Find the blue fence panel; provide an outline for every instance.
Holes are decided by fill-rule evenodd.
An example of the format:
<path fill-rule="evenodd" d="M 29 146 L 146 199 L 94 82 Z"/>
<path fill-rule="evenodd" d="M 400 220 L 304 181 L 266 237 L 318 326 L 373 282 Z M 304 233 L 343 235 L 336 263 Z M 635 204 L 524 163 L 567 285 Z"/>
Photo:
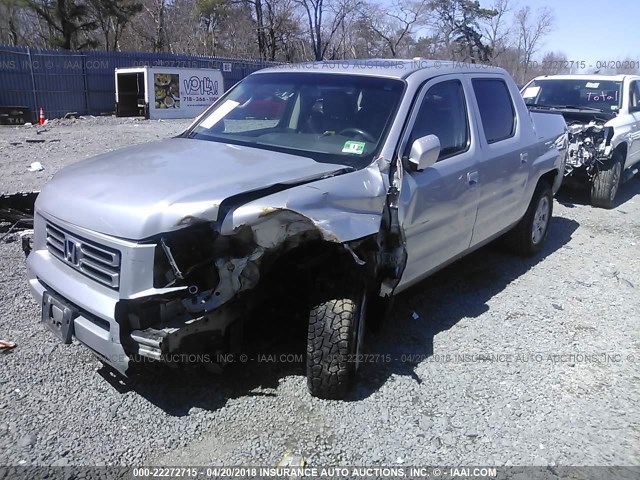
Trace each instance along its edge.
<path fill-rule="evenodd" d="M 113 112 L 115 101 L 115 83 L 114 72 L 115 68 L 148 66 L 160 66 L 186 68 L 213 68 L 222 70 L 226 90 L 250 73 L 275 64 L 270 62 L 190 55 L 158 54 L 135 52 L 117 52 L 97 51 L 75 52 L 56 50 L 34 49 L 23 47 L 0 46 L 0 106 L 15 106 L 30 107 L 35 113 L 42 105 L 48 118 L 59 118 L 70 112 L 76 112 L 80 114 L 100 114 Z M 231 68 L 228 72 L 222 67 L 230 64 Z"/>
<path fill-rule="evenodd" d="M 31 63 L 28 55 L 19 51 L 3 51 L 0 51 L 0 106 L 30 106 L 33 110 L 35 103 L 35 90 L 33 87 L 33 76 L 31 72 Z"/>

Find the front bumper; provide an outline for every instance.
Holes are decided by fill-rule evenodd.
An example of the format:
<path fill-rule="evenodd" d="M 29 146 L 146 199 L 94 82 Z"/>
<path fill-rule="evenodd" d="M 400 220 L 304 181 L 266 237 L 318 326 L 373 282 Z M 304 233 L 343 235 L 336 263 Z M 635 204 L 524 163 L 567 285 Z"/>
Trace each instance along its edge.
<path fill-rule="evenodd" d="M 119 326 L 110 312 L 115 312 L 115 302 L 95 294 L 96 305 L 100 305 L 101 315 L 94 315 L 82 310 L 80 304 L 90 305 L 91 303 L 73 301 L 78 297 L 72 294 L 61 294 L 56 291 L 57 296 L 69 302 L 75 307 L 79 309 L 82 313 L 73 320 L 73 330 L 75 338 L 94 352 L 98 357 L 124 375 L 128 369 L 129 359 L 119 340 Z M 54 279 L 56 275 L 50 264 L 50 259 L 40 252 L 34 252 L 28 258 L 28 274 L 31 293 L 41 306 L 45 291 L 52 291 L 42 281 L 41 276 Z M 82 289 L 81 284 L 72 281 L 65 284 L 72 289 Z"/>
<path fill-rule="evenodd" d="M 73 321 L 73 330 L 75 338 L 90 349 L 103 361 L 124 375 L 129 367 L 129 357 L 121 342 L 121 330 L 116 318 L 116 306 L 120 300 L 133 298 L 155 293 L 152 275 L 154 245 L 146 245 L 129 242 L 88 231 L 67 223 L 59 219 L 37 212 L 34 218 L 34 229 L 33 248 L 27 259 L 28 280 L 31 292 L 38 303 L 42 305 L 45 291 L 74 307 L 80 313 Z M 118 250 L 122 256 L 121 273 L 122 282 L 117 290 L 96 282 L 51 253 L 47 248 L 46 231 L 47 221 L 78 237 Z"/>

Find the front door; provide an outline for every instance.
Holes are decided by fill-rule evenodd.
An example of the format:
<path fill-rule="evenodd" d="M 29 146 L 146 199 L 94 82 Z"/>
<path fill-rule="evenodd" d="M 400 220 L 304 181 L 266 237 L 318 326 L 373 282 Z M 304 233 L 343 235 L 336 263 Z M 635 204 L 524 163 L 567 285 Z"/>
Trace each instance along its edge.
<path fill-rule="evenodd" d="M 400 203 L 400 216 L 404 230 L 408 259 L 399 288 L 406 288 L 468 249 L 475 221 L 479 195 L 477 171 L 479 152 L 476 135 L 475 123 L 469 113 L 468 96 L 465 91 L 464 79 L 449 75 L 432 80 L 423 87 L 411 117 L 409 135 L 402 155 L 407 158 L 413 141 L 428 134 L 436 135 L 440 139 L 441 148 L 440 155 L 436 163 L 422 171 L 404 171 Z"/>

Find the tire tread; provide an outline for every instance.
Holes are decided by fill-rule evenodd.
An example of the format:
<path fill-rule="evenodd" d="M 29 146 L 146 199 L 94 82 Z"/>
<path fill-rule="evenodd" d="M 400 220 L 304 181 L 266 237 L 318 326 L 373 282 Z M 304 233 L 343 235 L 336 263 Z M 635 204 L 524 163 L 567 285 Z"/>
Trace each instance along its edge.
<path fill-rule="evenodd" d="M 353 327 L 357 306 L 354 301 L 348 298 L 326 300 L 311 309 L 309 318 L 307 352 L 307 382 L 309 391 L 316 397 L 328 399 L 339 399 L 345 396 L 351 384 L 353 376 L 353 363 L 346 361 L 350 353 L 351 337 L 354 333 Z"/>
<path fill-rule="evenodd" d="M 612 209 L 615 205 L 615 196 L 612 201 L 610 193 L 613 186 L 613 169 L 616 164 L 621 162 L 621 157 L 615 157 L 613 161 L 606 167 L 597 172 L 592 181 L 591 196 L 591 203 L 593 206 L 607 209 Z M 621 178 L 623 172 L 621 170 Z"/>
<path fill-rule="evenodd" d="M 528 257 L 537 253 L 542 247 L 549 230 L 552 219 L 553 209 L 553 196 L 551 192 L 551 187 L 548 182 L 542 180 L 536 187 L 533 197 L 525 214 L 515 227 L 506 234 L 504 238 L 506 244 L 509 249 L 516 254 L 524 257 Z M 534 215 L 539 201 L 544 195 L 548 195 L 550 203 L 549 221 L 545 235 L 538 245 L 534 245 L 531 238 L 531 228 Z"/>

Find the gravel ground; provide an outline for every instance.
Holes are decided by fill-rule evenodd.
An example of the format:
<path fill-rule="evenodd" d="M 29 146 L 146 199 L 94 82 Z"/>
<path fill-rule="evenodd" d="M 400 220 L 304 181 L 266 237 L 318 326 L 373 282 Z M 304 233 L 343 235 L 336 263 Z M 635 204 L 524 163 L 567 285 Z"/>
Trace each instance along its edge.
<path fill-rule="evenodd" d="M 275 465 L 287 451 L 303 455 L 309 465 L 640 465 L 640 254 L 640 179 L 623 185 L 617 206 L 612 212 L 591 208 L 582 192 L 561 193 L 555 204 L 555 217 L 545 249 L 537 258 L 524 260 L 503 254 L 496 245 L 487 247 L 439 273 L 399 297 L 391 317 L 379 334 L 368 338 L 371 361 L 363 366 L 360 384 L 345 402 L 317 400 L 307 394 L 302 363 L 253 361 L 233 366 L 220 375 L 196 367 L 180 370 L 150 369 L 147 376 L 124 380 L 114 377 L 80 345 L 62 346 L 38 323 L 39 309 L 26 288 L 24 261 L 17 235 L 10 234 L 0 245 L 4 267 L 0 272 L 0 338 L 17 342 L 17 349 L 0 355 L 0 465 L 105 465 L 160 464 Z M 1 192 L 38 189 L 61 166 L 105 150 L 175 134 L 189 123 L 102 119 L 50 122 L 39 135 L 37 127 L 0 128 Z M 268 353 L 302 353 L 302 342 L 281 338 L 272 340 Z M 25 170 L 32 161 L 40 161 L 46 170 L 34 174 Z M 27 143 L 26 139 L 46 139 L 44 143 Z"/>
<path fill-rule="evenodd" d="M 154 121 L 135 118 L 91 117 L 84 119 L 52 119 L 45 126 L 17 127 L 0 126 L 0 193 L 11 193 L 22 191 L 38 190 L 64 165 L 102 153 L 126 146 L 162 138 L 178 134 L 191 124 L 191 120 Z M 39 172 L 31 172 L 27 170 L 31 163 L 36 161 L 40 162 L 45 169 Z"/>

